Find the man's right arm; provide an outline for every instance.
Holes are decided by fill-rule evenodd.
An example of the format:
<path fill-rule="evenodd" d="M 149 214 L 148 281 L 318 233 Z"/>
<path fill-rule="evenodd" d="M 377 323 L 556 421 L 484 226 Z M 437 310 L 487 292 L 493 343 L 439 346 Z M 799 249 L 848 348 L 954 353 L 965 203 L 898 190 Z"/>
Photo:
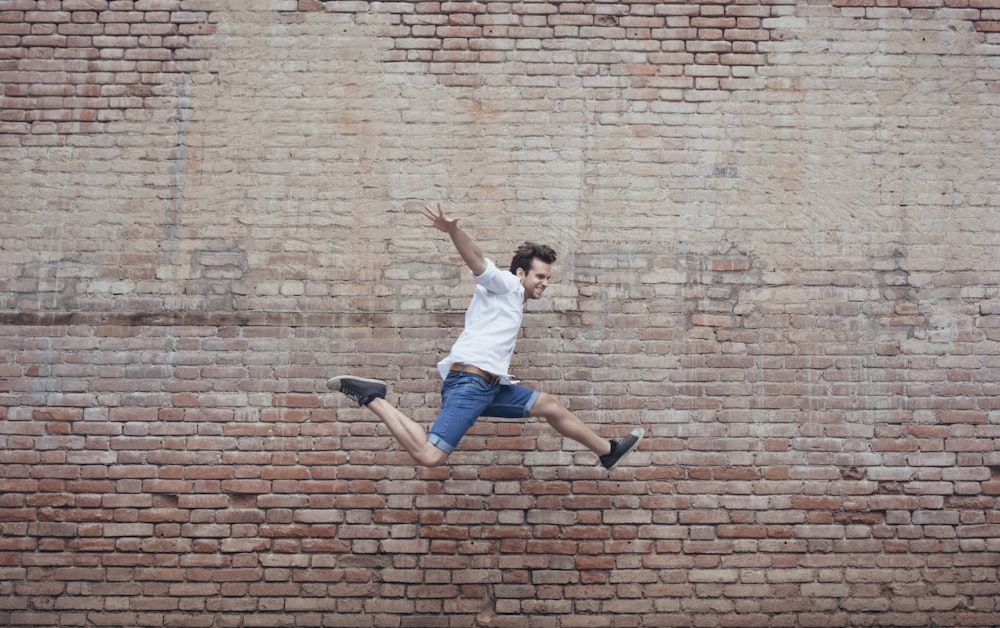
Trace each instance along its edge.
<path fill-rule="evenodd" d="M 436 214 L 430 206 L 425 205 L 423 212 L 432 222 L 432 226 L 443 232 L 448 233 L 456 249 L 476 277 L 481 275 L 487 270 L 487 261 L 481 249 L 464 231 L 458 224 L 458 219 L 449 219 L 444 213 L 439 202 Z"/>

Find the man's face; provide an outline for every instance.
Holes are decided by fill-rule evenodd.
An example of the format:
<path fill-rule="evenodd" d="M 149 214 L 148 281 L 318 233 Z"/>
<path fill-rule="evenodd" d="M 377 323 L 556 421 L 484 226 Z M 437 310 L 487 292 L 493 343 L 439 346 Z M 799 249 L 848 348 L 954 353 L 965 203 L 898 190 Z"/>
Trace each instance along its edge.
<path fill-rule="evenodd" d="M 551 265 L 537 258 L 533 258 L 531 266 L 527 274 L 521 269 L 517 269 L 517 274 L 525 291 L 525 301 L 532 299 L 539 299 L 547 286 L 551 276 Z"/>

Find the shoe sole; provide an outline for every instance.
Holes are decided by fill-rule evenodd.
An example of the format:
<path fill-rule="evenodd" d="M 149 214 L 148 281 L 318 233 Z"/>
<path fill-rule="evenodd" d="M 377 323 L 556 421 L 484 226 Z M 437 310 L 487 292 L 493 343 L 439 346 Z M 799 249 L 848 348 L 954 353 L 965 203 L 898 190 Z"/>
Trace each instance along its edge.
<path fill-rule="evenodd" d="M 367 378 L 354 376 L 340 376 L 329 379 L 327 382 L 327 387 L 331 390 L 339 392 L 341 391 L 341 382 L 348 379 L 376 385 L 387 386 L 387 383 L 381 380 Z"/>
<path fill-rule="evenodd" d="M 617 467 L 626 456 L 637 448 L 643 439 L 644 437 L 644 429 L 640 428 L 637 428 L 632 431 L 630 435 L 638 435 L 638 439 L 620 456 L 618 458 L 612 466 L 607 468 L 608 471 L 612 470 Z"/>

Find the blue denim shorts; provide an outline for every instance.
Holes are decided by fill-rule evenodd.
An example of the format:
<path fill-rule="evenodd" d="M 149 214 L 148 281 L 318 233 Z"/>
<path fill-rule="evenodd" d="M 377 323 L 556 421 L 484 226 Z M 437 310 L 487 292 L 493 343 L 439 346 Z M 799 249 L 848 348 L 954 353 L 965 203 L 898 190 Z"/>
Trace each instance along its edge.
<path fill-rule="evenodd" d="M 478 375 L 471 373 L 453 372 L 448 374 L 442 386 L 442 409 L 431 429 L 429 442 L 446 453 L 452 453 L 462 438 L 480 416 L 512 419 L 529 417 L 531 410 L 541 393 L 519 385 L 492 385 Z"/>

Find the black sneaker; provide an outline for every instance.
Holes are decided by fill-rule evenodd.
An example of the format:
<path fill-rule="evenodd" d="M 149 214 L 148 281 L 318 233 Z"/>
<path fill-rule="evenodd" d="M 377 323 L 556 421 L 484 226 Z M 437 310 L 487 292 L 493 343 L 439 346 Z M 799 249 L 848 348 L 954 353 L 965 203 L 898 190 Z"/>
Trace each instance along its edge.
<path fill-rule="evenodd" d="M 644 430 L 641 428 L 636 428 L 626 437 L 619 439 L 611 440 L 611 452 L 607 455 L 599 457 L 600 463 L 608 470 L 614 469 L 625 455 L 637 448 L 644 435 Z"/>
<path fill-rule="evenodd" d="M 385 382 L 378 380 L 347 376 L 338 376 L 327 381 L 328 389 L 341 392 L 355 400 L 362 406 L 366 406 L 376 398 L 385 398 L 387 387 Z"/>

